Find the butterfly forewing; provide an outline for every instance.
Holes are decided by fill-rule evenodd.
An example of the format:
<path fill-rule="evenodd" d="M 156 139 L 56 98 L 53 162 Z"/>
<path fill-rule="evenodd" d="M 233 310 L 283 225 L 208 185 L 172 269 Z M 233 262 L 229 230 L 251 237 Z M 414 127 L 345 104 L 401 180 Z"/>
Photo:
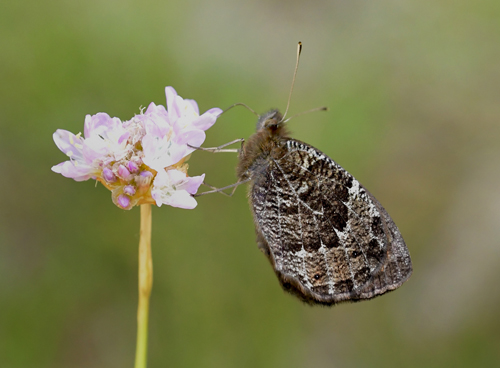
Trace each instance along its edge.
<path fill-rule="evenodd" d="M 346 300 L 367 299 L 396 288 L 406 280 L 411 272 L 411 264 L 406 246 L 396 226 L 377 200 L 345 170 L 320 151 L 302 142 L 287 138 L 280 141 L 280 148 L 267 157 L 266 164 L 258 163 L 259 175 L 252 175 L 253 181 L 250 192 L 259 245 L 268 256 L 283 286 L 308 302 L 331 304 Z"/>

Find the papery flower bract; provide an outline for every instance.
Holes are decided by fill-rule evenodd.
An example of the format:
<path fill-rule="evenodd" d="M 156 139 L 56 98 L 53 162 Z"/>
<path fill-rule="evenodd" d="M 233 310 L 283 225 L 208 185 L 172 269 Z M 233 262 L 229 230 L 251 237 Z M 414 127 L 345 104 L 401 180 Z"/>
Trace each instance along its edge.
<path fill-rule="evenodd" d="M 69 160 L 52 167 L 53 171 L 78 181 L 96 179 L 112 191 L 113 202 L 120 208 L 129 209 L 136 205 L 147 203 L 165 204 L 182 208 L 194 208 L 197 203 L 193 196 L 203 181 L 204 175 L 193 177 L 187 176 L 187 166 L 185 162 L 193 151 L 205 141 L 205 130 L 212 126 L 222 110 L 218 108 L 211 109 L 200 116 L 197 104 L 194 100 L 182 99 L 172 87 L 166 87 L 167 109 L 163 106 L 151 103 L 145 112 L 135 116 L 131 120 L 123 122 L 117 118 L 112 118 L 106 113 L 85 116 L 84 137 L 59 129 L 54 134 L 54 140 L 59 149 L 68 156 Z"/>

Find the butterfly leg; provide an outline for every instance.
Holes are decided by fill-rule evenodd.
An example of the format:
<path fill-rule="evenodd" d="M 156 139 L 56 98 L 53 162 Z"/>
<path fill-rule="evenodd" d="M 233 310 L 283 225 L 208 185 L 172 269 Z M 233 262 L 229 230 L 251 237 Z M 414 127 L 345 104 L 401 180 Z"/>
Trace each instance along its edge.
<path fill-rule="evenodd" d="M 240 149 L 224 149 L 224 147 L 240 142 L 241 142 L 241 146 L 242 148 L 245 140 L 242 138 L 238 139 L 236 139 L 230 142 L 229 142 L 217 147 L 211 147 L 207 148 L 203 147 L 198 147 L 192 146 L 188 144 L 188 146 L 197 150 L 207 151 L 210 152 L 214 153 L 227 152 L 238 153 L 241 151 L 241 147 Z"/>
<path fill-rule="evenodd" d="M 220 193 L 227 196 L 231 197 L 234 193 L 236 189 L 239 185 L 243 184 L 251 180 L 251 178 L 250 178 L 243 180 L 239 180 L 235 183 L 221 188 L 217 188 L 210 185 L 206 183 L 202 183 L 205 185 L 211 188 L 212 190 L 192 195 L 195 197 L 201 196 L 207 194 L 216 193 Z M 223 191 L 230 188 L 234 188 L 233 189 L 230 194 Z"/>

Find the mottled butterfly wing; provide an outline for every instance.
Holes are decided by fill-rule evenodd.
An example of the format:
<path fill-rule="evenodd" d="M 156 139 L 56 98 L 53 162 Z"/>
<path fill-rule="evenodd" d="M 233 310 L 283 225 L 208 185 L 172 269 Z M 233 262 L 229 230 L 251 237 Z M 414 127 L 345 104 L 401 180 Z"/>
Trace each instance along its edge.
<path fill-rule="evenodd" d="M 410 255 L 405 243 L 397 227 L 385 209 L 381 205 L 376 198 L 363 187 L 365 191 L 371 198 L 373 202 L 378 208 L 382 220 L 385 225 L 384 230 L 388 240 L 387 258 L 379 272 L 376 273 L 370 283 L 365 287 L 360 295 L 360 299 L 368 299 L 373 297 L 395 289 L 402 285 L 410 276 L 412 272 L 412 267 Z"/>
<path fill-rule="evenodd" d="M 250 196 L 256 227 L 259 246 L 269 258 L 284 288 L 310 303 L 334 304 L 342 301 L 368 299 L 399 287 L 410 276 L 412 269 L 408 250 L 395 224 L 377 200 L 346 171 L 322 152 L 302 142 L 288 138 L 282 141 L 283 147 L 278 157 L 269 157 L 266 164 L 261 166 L 261 172 L 253 177 L 254 181 L 250 191 Z"/>

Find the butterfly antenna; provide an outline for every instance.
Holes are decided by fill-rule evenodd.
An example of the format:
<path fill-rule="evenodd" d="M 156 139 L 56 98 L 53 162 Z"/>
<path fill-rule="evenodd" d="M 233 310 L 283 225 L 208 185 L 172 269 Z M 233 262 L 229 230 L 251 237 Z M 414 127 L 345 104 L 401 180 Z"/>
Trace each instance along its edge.
<path fill-rule="evenodd" d="M 257 113 L 247 105 L 243 103 L 235 103 L 227 108 L 218 115 L 219 116 L 220 116 L 225 113 L 231 109 L 236 106 L 242 106 L 249 110 L 251 112 L 255 115 L 260 118 L 260 115 Z"/>
<path fill-rule="evenodd" d="M 300 56 L 302 48 L 302 43 L 300 42 L 298 42 L 297 51 L 297 55 L 296 64 L 292 81 L 292 83 L 290 91 L 286 109 L 282 119 L 281 118 L 281 122 L 283 122 L 285 118 L 289 108 L 291 97 L 293 90 L 296 77 L 299 63 Z"/>
<path fill-rule="evenodd" d="M 294 118 L 305 114 L 317 111 L 327 111 L 328 109 L 328 107 L 319 107 L 299 113 L 294 115 L 283 121 L 281 122 L 285 123 Z"/>

